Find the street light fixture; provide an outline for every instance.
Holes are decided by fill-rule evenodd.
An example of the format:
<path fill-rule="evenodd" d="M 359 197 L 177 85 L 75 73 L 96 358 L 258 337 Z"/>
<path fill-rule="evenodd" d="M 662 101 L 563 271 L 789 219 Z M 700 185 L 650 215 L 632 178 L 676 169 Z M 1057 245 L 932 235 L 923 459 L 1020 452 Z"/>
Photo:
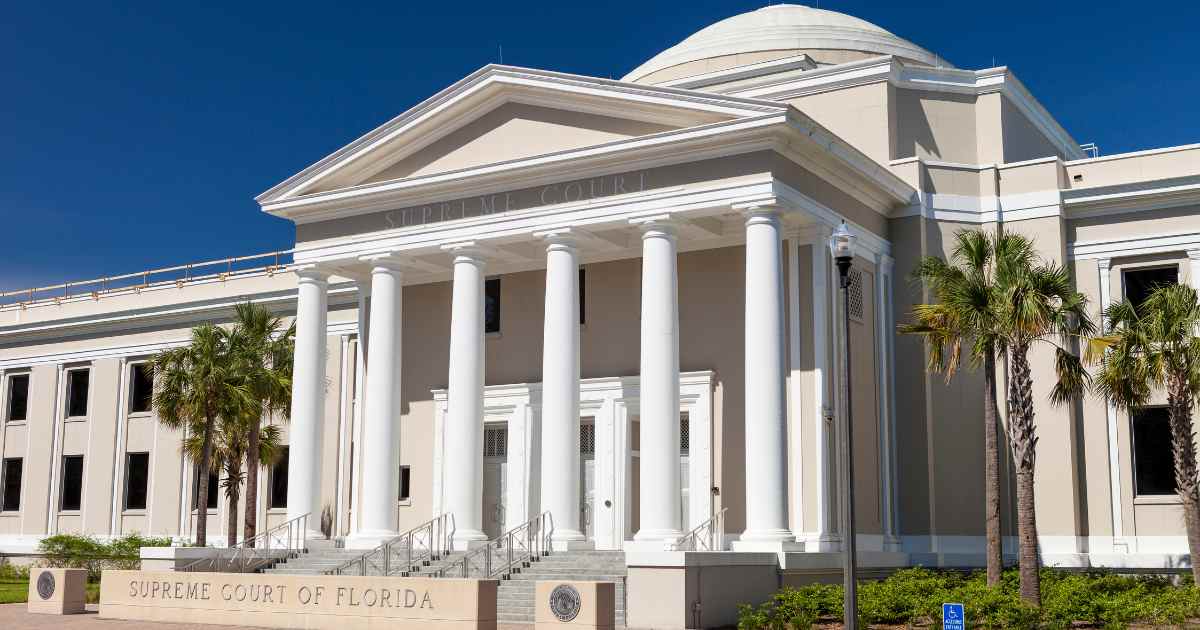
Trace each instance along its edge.
<path fill-rule="evenodd" d="M 856 548 L 854 500 L 852 415 L 851 382 L 851 360 L 849 314 L 849 296 L 850 274 L 854 253 L 855 236 L 844 221 L 830 236 L 829 245 L 839 273 L 843 307 L 842 312 L 843 338 L 842 344 L 843 368 L 841 375 L 841 389 L 845 411 L 841 425 L 840 466 L 845 491 L 842 500 L 842 517 L 844 597 L 844 630 L 857 630 Z"/>

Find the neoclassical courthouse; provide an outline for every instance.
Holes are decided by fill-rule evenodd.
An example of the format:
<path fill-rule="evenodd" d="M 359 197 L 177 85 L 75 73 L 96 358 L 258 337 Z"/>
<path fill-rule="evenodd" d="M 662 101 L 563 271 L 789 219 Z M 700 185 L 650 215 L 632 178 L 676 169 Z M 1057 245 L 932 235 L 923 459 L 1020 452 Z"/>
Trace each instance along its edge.
<path fill-rule="evenodd" d="M 553 515 L 555 547 L 661 551 L 683 533 L 719 514 L 734 552 L 776 552 L 782 571 L 834 565 L 840 544 L 837 427 L 846 419 L 839 386 L 842 322 L 849 317 L 859 546 L 868 565 L 979 565 L 984 541 L 980 378 L 926 375 L 922 344 L 894 332 L 922 296 L 908 276 L 921 255 L 945 255 L 960 229 L 1009 230 L 1031 235 L 1044 258 L 1067 265 L 1096 310 L 1116 299 L 1140 300 L 1157 281 L 1200 282 L 1200 144 L 1111 155 L 1088 154 L 1006 66 L 970 71 L 860 18 L 802 6 L 776 5 L 721 20 L 660 53 L 618 80 L 499 65 L 485 66 L 256 197 L 263 211 L 296 224 L 295 248 L 287 253 L 203 263 L 5 294 L 0 311 L 1 452 L 0 552 L 29 551 L 43 536 L 65 532 L 193 536 L 197 475 L 180 453 L 181 435 L 156 422 L 146 361 L 158 351 L 184 344 L 194 324 L 231 320 L 233 305 L 249 300 L 269 307 L 297 324 L 293 410 L 282 427 L 289 451 L 260 478 L 259 522 L 276 523 L 307 513 L 314 537 L 324 508 L 349 548 L 365 548 L 442 513 L 454 515 L 457 545 L 493 538 L 547 510 Z M 1036 357 L 1040 456 L 1037 461 L 1038 518 L 1045 560 L 1069 566 L 1173 567 L 1188 560 L 1163 409 L 1121 413 L 1093 394 L 1063 409 L 1049 405 L 1050 359 Z M 848 308 L 842 309 L 827 237 L 843 219 L 857 237 Z M 210 539 L 223 541 L 227 506 L 210 494 Z M 1012 466 L 1004 477 L 1006 535 L 1012 535 Z"/>

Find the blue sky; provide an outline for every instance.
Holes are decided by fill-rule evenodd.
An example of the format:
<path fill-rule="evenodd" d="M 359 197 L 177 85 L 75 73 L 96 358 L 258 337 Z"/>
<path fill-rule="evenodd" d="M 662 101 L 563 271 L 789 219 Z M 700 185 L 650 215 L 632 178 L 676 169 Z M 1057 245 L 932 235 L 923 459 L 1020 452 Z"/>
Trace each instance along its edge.
<path fill-rule="evenodd" d="M 457 2 L 436 3 L 126 3 L 9 3 L 0 27 L 0 195 L 0 288 L 15 288 L 290 247 L 292 227 L 260 212 L 252 197 L 487 62 L 498 62 L 501 45 L 505 63 L 615 78 L 698 29 L 724 17 L 763 6 L 760 2 L 697 0 L 662 2 Z M 1079 142 L 1097 141 L 1104 154 L 1200 142 L 1200 78 L 1193 61 L 1200 3 L 1056 2 L 1015 1 L 1003 3 L 824 0 L 819 7 L 854 14 L 925 46 L 965 69 L 1007 64 Z"/>

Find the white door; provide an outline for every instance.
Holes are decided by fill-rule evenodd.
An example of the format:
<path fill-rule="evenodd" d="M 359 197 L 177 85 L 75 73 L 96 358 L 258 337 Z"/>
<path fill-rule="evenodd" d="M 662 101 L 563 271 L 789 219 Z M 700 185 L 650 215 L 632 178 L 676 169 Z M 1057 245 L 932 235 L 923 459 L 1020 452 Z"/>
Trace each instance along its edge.
<path fill-rule="evenodd" d="M 580 510 L 580 528 L 588 540 L 594 540 L 594 523 L 595 465 L 595 425 L 593 419 L 584 419 L 580 426 L 580 481 L 581 485 L 580 492 L 581 505 Z"/>
<path fill-rule="evenodd" d="M 483 481 L 483 500 L 482 513 L 484 533 L 491 539 L 499 538 L 505 531 L 505 509 L 507 454 L 507 425 L 500 423 L 485 426 Z"/>

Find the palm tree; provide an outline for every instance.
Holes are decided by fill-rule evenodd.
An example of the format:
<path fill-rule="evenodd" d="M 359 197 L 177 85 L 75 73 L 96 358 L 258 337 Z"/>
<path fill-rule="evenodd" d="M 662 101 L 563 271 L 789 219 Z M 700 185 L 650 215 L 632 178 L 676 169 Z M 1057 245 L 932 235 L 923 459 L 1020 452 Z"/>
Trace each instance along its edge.
<path fill-rule="evenodd" d="M 171 429 L 183 429 L 200 438 L 199 450 L 192 454 L 199 471 L 197 506 L 196 544 L 204 547 L 207 543 L 208 478 L 212 468 L 213 439 L 217 421 L 223 411 L 237 406 L 244 398 L 229 358 L 229 341 L 227 331 L 215 325 L 203 324 L 192 329 L 190 343 L 186 346 L 162 351 L 153 359 L 154 383 L 153 405 L 162 424 Z"/>
<path fill-rule="evenodd" d="M 1105 396 L 1117 408 L 1132 412 L 1148 404 L 1154 391 L 1165 390 L 1167 397 L 1176 490 L 1184 509 L 1184 518 L 1194 579 L 1200 585 L 1200 516 L 1200 489 L 1197 476 L 1197 455 L 1193 432 L 1192 412 L 1200 393 L 1200 305 L 1195 288 L 1177 284 L 1157 287 L 1139 307 L 1125 301 L 1113 304 L 1103 312 L 1107 325 L 1106 334 L 1090 339 L 1086 359 L 1100 365 L 1095 381 L 1097 391 Z"/>
<path fill-rule="evenodd" d="M 1000 464 L 996 364 L 998 336 L 996 316 L 1004 274 L 1010 269 L 1027 266 L 1034 255 L 1029 240 L 1010 235 L 990 236 L 981 230 L 961 230 L 955 236 L 956 244 L 949 261 L 933 256 L 922 258 L 913 274 L 914 280 L 923 281 L 931 290 L 935 303 L 916 305 L 913 310 L 913 323 L 899 327 L 901 333 L 920 335 L 927 341 L 928 367 L 931 371 L 944 372 L 946 381 L 950 381 L 961 366 L 964 346 L 968 347 L 971 368 L 982 368 L 984 380 L 984 414 L 985 510 L 987 583 L 992 586 L 999 585 L 1003 566 L 1000 505 Z"/>
<path fill-rule="evenodd" d="M 1037 438 L 1032 390 L 1033 384 L 1029 353 L 1036 346 L 1050 346 L 1055 352 L 1054 366 L 1057 378 L 1050 396 L 1052 404 L 1065 404 L 1078 397 L 1089 384 L 1089 377 L 1079 357 L 1069 349 L 1081 338 L 1095 335 L 1095 327 L 1087 313 L 1087 297 L 1074 289 L 1070 275 L 1065 267 L 1051 263 L 1026 262 L 1001 272 L 1001 293 L 996 305 L 997 340 L 1007 356 L 1011 373 L 1007 398 L 1009 443 L 1016 470 L 1020 597 L 1034 606 L 1040 606 L 1040 589 L 1034 482 Z M 1028 243 L 1022 246 L 1032 251 L 1032 243 L 1020 236 L 1012 236 Z"/>
<path fill-rule="evenodd" d="M 232 410 L 222 413 L 212 440 L 211 465 L 210 474 L 225 473 L 222 483 L 227 501 L 227 546 L 232 547 L 237 543 L 238 525 L 238 508 L 242 484 L 246 482 L 246 475 L 242 468 L 249 446 L 250 425 L 260 422 L 258 415 L 252 406 L 242 411 Z M 261 430 L 258 446 L 258 460 L 270 463 L 276 459 L 280 451 L 278 426 L 269 425 Z M 191 433 L 184 441 L 183 450 L 191 459 L 198 459 L 203 448 L 203 438 Z M 246 513 L 254 512 L 255 503 L 251 501 L 249 490 L 247 490 Z"/>
<path fill-rule="evenodd" d="M 262 448 L 265 435 L 262 423 L 264 418 L 281 417 L 285 419 L 290 415 L 291 391 L 295 329 L 294 324 L 285 329 L 280 318 L 264 307 L 247 302 L 236 306 L 235 325 L 231 333 L 231 345 L 237 361 L 239 378 L 249 399 L 245 422 L 241 424 L 246 434 L 246 502 L 249 507 L 257 505 L 259 468 L 263 464 L 273 462 L 275 455 L 265 460 L 261 455 L 272 451 Z M 246 509 L 243 538 L 251 544 L 257 532 L 257 514 L 255 509 Z"/>

